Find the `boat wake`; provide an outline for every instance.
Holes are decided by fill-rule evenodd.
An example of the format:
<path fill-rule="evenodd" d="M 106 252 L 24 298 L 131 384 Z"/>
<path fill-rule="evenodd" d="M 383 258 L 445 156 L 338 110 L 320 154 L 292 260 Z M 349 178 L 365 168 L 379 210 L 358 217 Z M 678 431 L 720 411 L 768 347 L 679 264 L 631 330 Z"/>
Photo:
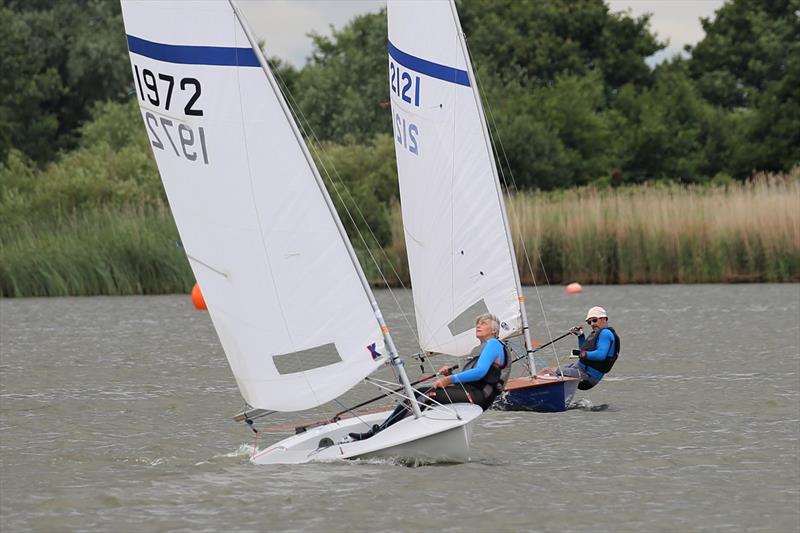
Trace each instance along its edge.
<path fill-rule="evenodd" d="M 254 453 L 259 450 L 252 444 L 248 444 L 242 443 L 235 451 L 228 453 L 218 454 L 213 457 L 215 458 L 250 458 Z"/>
<path fill-rule="evenodd" d="M 596 412 L 605 411 L 609 409 L 609 404 L 605 404 L 593 405 L 589 399 L 584 398 L 572 402 L 568 405 L 567 410 L 582 410 L 592 412 Z"/>

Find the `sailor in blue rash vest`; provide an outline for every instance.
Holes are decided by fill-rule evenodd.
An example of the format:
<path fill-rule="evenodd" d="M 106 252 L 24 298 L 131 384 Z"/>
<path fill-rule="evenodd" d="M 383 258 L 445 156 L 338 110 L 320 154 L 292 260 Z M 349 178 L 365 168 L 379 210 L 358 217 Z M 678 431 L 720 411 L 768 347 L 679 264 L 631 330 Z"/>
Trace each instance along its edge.
<path fill-rule="evenodd" d="M 605 374 L 611 370 L 618 357 L 621 343 L 619 338 L 614 329 L 608 326 L 608 317 L 604 308 L 596 306 L 587 311 L 586 323 L 591 327 L 592 331 L 588 338 L 584 336 L 582 328 L 578 325 L 569 331 L 578 336 L 578 345 L 580 352 L 578 361 L 556 368 L 545 369 L 538 375 L 562 375 L 581 379 L 578 386 L 579 390 L 588 390 L 600 382 Z"/>
<path fill-rule="evenodd" d="M 461 372 L 449 375 L 449 367 L 443 367 L 438 371 L 442 376 L 434 382 L 432 387 L 420 389 L 420 407 L 425 410 L 426 404 L 473 403 L 480 406 L 485 410 L 489 408 L 503 388 L 510 366 L 504 345 L 497 337 L 499 329 L 499 320 L 493 315 L 487 313 L 476 317 L 476 337 L 484 344 L 479 356 L 467 362 Z M 367 433 L 349 433 L 351 440 L 363 440 L 405 418 L 411 410 L 407 401 L 399 404 L 386 420 L 380 425 L 376 425 Z"/>

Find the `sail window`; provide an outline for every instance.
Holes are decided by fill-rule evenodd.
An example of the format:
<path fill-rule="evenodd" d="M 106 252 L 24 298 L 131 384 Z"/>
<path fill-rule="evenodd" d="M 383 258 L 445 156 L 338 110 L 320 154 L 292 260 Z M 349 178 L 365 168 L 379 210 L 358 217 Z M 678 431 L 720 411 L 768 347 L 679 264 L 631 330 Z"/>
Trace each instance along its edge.
<path fill-rule="evenodd" d="M 484 299 L 481 300 L 473 304 L 457 316 L 448 324 L 448 328 L 452 336 L 455 336 L 466 331 L 474 329 L 476 316 L 489 312 Z"/>
<path fill-rule="evenodd" d="M 278 372 L 283 375 L 311 370 L 337 363 L 342 362 L 334 343 L 329 343 L 324 345 L 286 354 L 282 354 L 273 356 L 273 361 Z"/>

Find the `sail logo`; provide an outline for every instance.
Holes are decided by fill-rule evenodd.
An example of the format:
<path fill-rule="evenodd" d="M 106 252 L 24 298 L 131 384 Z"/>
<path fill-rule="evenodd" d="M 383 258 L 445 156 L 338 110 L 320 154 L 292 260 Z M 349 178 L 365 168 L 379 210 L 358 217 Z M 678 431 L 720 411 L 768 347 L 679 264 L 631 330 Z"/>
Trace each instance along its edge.
<path fill-rule="evenodd" d="M 378 359 L 383 356 L 376 350 L 376 343 L 372 343 L 366 347 L 369 352 L 373 360 L 373 361 L 378 360 Z"/>

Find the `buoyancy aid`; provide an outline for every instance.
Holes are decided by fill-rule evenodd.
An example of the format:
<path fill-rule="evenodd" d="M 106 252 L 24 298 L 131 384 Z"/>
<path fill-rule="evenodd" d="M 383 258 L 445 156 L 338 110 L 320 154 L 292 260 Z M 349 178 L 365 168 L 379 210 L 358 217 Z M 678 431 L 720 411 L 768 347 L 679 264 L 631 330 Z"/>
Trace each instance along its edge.
<path fill-rule="evenodd" d="M 605 328 L 592 332 L 585 340 L 581 347 L 581 351 L 589 352 L 596 349 L 599 336 L 603 329 L 609 330 L 614 336 L 614 347 L 613 354 L 609 353 L 604 360 L 600 361 L 585 359 L 581 359 L 581 363 L 605 374 L 611 370 L 619 355 L 620 349 L 620 339 L 616 332 L 612 327 L 606 326 Z"/>
<path fill-rule="evenodd" d="M 503 347 L 504 357 L 503 365 L 499 365 L 493 361 L 485 376 L 480 380 L 468 384 L 482 390 L 487 399 L 492 399 L 502 392 L 510 374 L 511 368 L 511 362 L 510 351 L 505 341 L 499 340 Z M 475 366 L 480 356 L 479 355 L 470 359 L 464 366 L 462 371 L 469 370 Z"/>

